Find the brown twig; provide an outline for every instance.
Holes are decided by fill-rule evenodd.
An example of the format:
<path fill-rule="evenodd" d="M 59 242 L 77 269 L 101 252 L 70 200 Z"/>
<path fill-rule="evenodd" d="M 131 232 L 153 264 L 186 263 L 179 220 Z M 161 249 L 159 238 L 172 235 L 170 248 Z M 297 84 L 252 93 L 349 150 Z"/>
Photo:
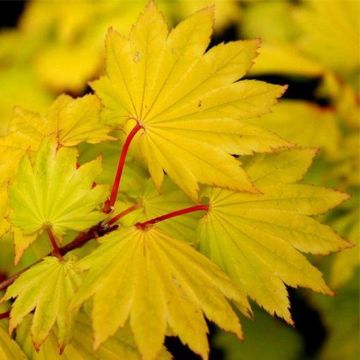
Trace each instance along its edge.
<path fill-rule="evenodd" d="M 58 248 L 59 255 L 63 256 L 69 252 L 84 245 L 89 241 L 103 236 L 117 229 L 118 225 L 109 226 L 108 224 L 102 222 L 95 225 L 86 232 L 79 234 L 73 241 L 62 247 Z M 5 280 L 0 283 L 0 291 L 6 289 L 23 273 L 33 266 L 37 264 L 43 260 L 41 258 L 35 262 L 20 271 L 12 276 Z M 52 252 L 45 256 L 50 256 L 54 255 L 52 250 Z"/>
<path fill-rule="evenodd" d="M 9 317 L 10 314 L 10 310 L 7 311 L 2 313 L 0 313 L 0 319 L 4 319 Z"/>

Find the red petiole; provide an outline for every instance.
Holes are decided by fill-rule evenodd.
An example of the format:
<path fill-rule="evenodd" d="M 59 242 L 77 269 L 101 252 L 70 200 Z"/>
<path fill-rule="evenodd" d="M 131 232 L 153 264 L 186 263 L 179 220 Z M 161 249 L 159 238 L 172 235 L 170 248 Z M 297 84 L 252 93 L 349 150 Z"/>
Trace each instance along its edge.
<path fill-rule="evenodd" d="M 61 248 L 58 247 L 55 236 L 54 235 L 48 226 L 47 231 L 48 235 L 53 247 L 54 251 L 46 256 L 54 255 L 62 259 L 64 255 L 73 250 L 81 247 L 91 240 L 105 235 L 117 229 L 119 225 L 112 225 L 119 219 L 141 206 L 136 204 L 123 211 L 111 219 L 106 223 L 100 223 L 94 226 L 84 233 L 80 233 L 73 241 Z M 148 227 L 156 223 L 178 216 L 197 211 L 208 211 L 209 205 L 200 204 L 174 211 L 135 225 L 136 227 L 144 230 Z M 23 269 L 9 278 L 1 282 L 0 283 L 0 291 L 4 290 L 9 286 L 23 273 L 36 264 L 40 263 L 42 259 L 39 259 L 34 263 Z M 0 319 L 8 316 L 7 312 L 0 314 Z"/>
<path fill-rule="evenodd" d="M 137 133 L 143 127 L 138 122 L 128 135 L 123 145 L 120 155 L 118 163 L 117 169 L 112 188 L 110 196 L 105 202 L 103 209 L 103 213 L 107 213 L 111 212 L 112 208 L 115 204 L 120 184 L 122 174 L 130 144 Z"/>
<path fill-rule="evenodd" d="M 140 206 L 139 204 L 135 204 L 123 211 L 118 214 L 112 218 L 105 224 L 110 225 L 112 225 L 113 224 L 123 217 L 127 215 L 133 211 L 139 208 Z"/>
<path fill-rule="evenodd" d="M 144 230 L 148 227 L 157 223 L 168 219 L 186 214 L 197 211 L 208 211 L 209 206 L 204 204 L 199 204 L 190 207 L 174 211 L 155 218 L 148 220 L 147 221 L 135 224 L 136 227 L 140 229 Z"/>
<path fill-rule="evenodd" d="M 52 231 L 50 227 L 48 227 L 46 228 L 49 239 L 53 248 L 53 254 L 61 260 L 63 259 L 62 255 L 56 240 L 55 236 Z"/>

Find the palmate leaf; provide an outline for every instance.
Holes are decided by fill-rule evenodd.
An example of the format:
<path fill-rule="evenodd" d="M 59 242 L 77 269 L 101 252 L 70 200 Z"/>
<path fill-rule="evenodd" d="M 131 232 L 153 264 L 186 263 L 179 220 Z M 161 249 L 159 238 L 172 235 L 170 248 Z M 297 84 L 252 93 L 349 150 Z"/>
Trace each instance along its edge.
<path fill-rule="evenodd" d="M 6 136 L 0 137 L 0 176 L 5 181 L 13 177 L 16 172 L 19 161 L 27 151 L 35 151 L 37 150 L 44 135 L 44 130 L 43 123 L 36 113 L 25 111 L 19 108 L 15 108 L 10 124 L 9 124 Z"/>
<path fill-rule="evenodd" d="M 19 229 L 26 236 L 19 236 L 20 242 L 15 239 L 16 257 L 17 261 L 26 248 L 35 240 L 36 236 L 48 228 L 61 240 L 61 236 L 69 229 L 81 231 L 95 224 L 104 218 L 103 214 L 95 209 L 106 198 L 107 186 L 103 185 L 97 185 L 93 187 L 94 180 L 101 171 L 101 159 L 94 160 L 76 168 L 77 151 L 73 149 L 63 148 L 56 150 L 56 146 L 45 142 L 36 155 L 35 165 L 31 164 L 29 157 L 24 157 L 19 166 L 19 170 L 15 180 L 9 191 L 9 201 L 11 209 L 10 219 L 12 224 Z"/>
<path fill-rule="evenodd" d="M 100 109 L 100 103 L 96 96 L 92 95 L 87 95 L 80 98 L 74 99 L 66 95 L 60 95 L 49 109 L 45 116 L 45 120 L 47 125 L 47 133 L 51 136 L 56 137 L 58 144 L 62 146 L 72 146 L 77 145 L 82 142 L 95 143 L 113 139 L 108 135 L 110 128 L 102 124 L 99 117 Z"/>
<path fill-rule="evenodd" d="M 283 318 L 288 322 L 292 323 L 285 284 L 294 287 L 303 286 L 328 295 L 332 293 L 323 280 L 320 271 L 313 267 L 299 251 L 307 253 L 324 254 L 351 246 L 348 242 L 342 239 L 329 227 L 319 223 L 308 216 L 322 214 L 349 197 L 345 194 L 324 188 L 294 183 L 299 180 L 306 171 L 314 155 L 314 150 L 300 150 L 296 149 L 277 154 L 256 157 L 247 165 L 246 169 L 255 185 L 261 190 L 262 194 L 253 194 L 239 193 L 215 188 L 205 190 L 203 195 L 209 199 L 209 211 L 201 220 L 199 227 L 200 250 L 227 272 L 240 288 L 266 310 Z"/>
<path fill-rule="evenodd" d="M 39 351 L 35 350 L 32 344 L 31 337 L 29 336 L 32 319 L 32 315 L 28 315 L 18 327 L 16 335 L 16 340 L 20 345 L 30 360 L 129 360 L 142 360 L 134 342 L 134 338 L 128 326 L 118 330 L 114 336 L 103 343 L 97 350 L 93 351 L 93 334 L 90 317 L 81 312 L 74 320 L 71 341 L 65 348 L 62 354 L 59 353 L 58 344 L 56 337 L 56 331 L 52 330 L 47 338 L 41 347 Z M 156 360 L 170 360 L 171 356 L 163 346 Z"/>
<path fill-rule="evenodd" d="M 75 99 L 67 95 L 61 95 L 56 99 L 43 116 L 20 108 L 16 108 L 14 116 L 9 126 L 9 132 L 12 134 L 20 134 L 29 138 L 26 144 L 31 139 L 39 144 L 44 137 L 53 138 L 59 146 L 75 146 L 82 142 L 95 143 L 113 139 L 107 134 L 111 129 L 100 122 L 100 103 L 96 96 L 90 95 Z"/>
<path fill-rule="evenodd" d="M 170 237 L 160 231 L 155 227 L 145 230 L 138 229 L 134 226 L 116 231 L 104 237 L 99 248 L 79 262 L 80 267 L 89 270 L 79 291 L 75 296 L 72 306 L 77 307 L 90 297 L 94 296 L 92 317 L 95 334 L 95 346 L 99 345 L 129 320 L 135 341 L 144 360 L 155 359 L 162 346 L 168 328 L 195 352 L 206 359 L 209 351 L 206 333 L 208 331 L 204 316 L 226 330 L 241 336 L 240 324 L 226 298 L 236 301 L 239 307 L 246 313 L 249 306 L 246 300 L 229 279 L 219 268 L 184 242 Z"/>
<path fill-rule="evenodd" d="M 7 290 L 1 301 L 5 301 L 11 299 L 15 299 L 10 311 L 9 329 L 11 333 L 22 321 L 26 315 L 35 310 L 31 328 L 31 332 L 32 340 L 36 349 L 39 349 L 54 325 L 56 324 L 60 348 L 63 349 L 65 345 L 69 340 L 72 321 L 72 315 L 69 311 L 69 303 L 73 296 L 81 281 L 81 272 L 74 260 L 65 260 L 61 261 L 55 257 L 47 257 L 38 264 L 33 266 L 19 277 Z"/>
<path fill-rule="evenodd" d="M 254 152 L 268 152 L 290 144 L 264 129 L 244 123 L 242 119 L 255 117 L 268 112 L 277 99 L 284 91 L 283 87 L 258 81 L 236 81 L 243 76 L 250 67 L 256 55 L 258 41 L 238 41 L 219 45 L 204 53 L 209 44 L 213 23 L 213 8 L 206 8 L 196 13 L 181 23 L 169 33 L 163 18 L 152 2 L 150 2 L 127 38 L 110 29 L 106 42 L 106 75 L 91 85 L 104 104 L 103 118 L 105 122 L 124 128 L 135 121 L 143 127 L 137 139 L 142 154 L 157 188 L 161 186 L 165 170 L 172 180 L 192 198 L 197 199 L 198 183 L 213 184 L 235 190 L 255 191 L 247 176 L 239 164 L 230 154 L 250 154 Z"/>
<path fill-rule="evenodd" d="M 7 135 L 0 139 L 0 156 L 1 160 L 0 171 L 0 175 L 6 178 L 12 176 L 16 171 L 18 163 L 21 158 L 27 151 L 36 152 L 43 141 L 52 141 L 58 144 L 58 146 L 75 146 L 82 142 L 95 143 L 114 139 L 108 135 L 110 128 L 104 125 L 100 122 L 100 103 L 96 96 L 92 95 L 88 95 L 81 98 L 74 99 L 66 95 L 60 95 L 49 108 L 45 115 L 41 116 L 40 114 L 23 109 L 19 107 L 15 108 L 14 113 L 9 125 Z"/>

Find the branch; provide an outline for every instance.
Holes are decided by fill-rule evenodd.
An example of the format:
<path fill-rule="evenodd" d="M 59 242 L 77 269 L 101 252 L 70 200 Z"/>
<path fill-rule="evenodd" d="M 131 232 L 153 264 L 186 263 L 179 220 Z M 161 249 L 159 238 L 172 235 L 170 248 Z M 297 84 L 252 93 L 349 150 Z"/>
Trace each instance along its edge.
<path fill-rule="evenodd" d="M 120 155 L 118 163 L 117 169 L 112 188 L 110 196 L 105 202 L 103 209 L 103 213 L 107 213 L 111 212 L 112 208 L 115 204 L 120 184 L 122 174 L 125 163 L 126 158 L 129 147 L 133 139 L 136 134 L 142 127 L 138 122 L 132 130 L 128 135 L 123 145 Z"/>
<path fill-rule="evenodd" d="M 105 235 L 117 229 L 118 225 L 109 226 L 106 222 L 105 224 L 101 222 L 101 223 L 98 224 L 89 229 L 87 232 L 81 233 L 71 242 L 66 245 L 65 245 L 59 249 L 62 256 L 73 250 L 77 248 L 79 248 L 86 244 L 87 242 L 93 239 L 96 239 Z"/>
<path fill-rule="evenodd" d="M 197 211 L 208 211 L 209 206 L 204 204 L 198 204 L 200 205 L 195 205 L 190 207 L 174 211 L 164 215 L 148 220 L 144 222 L 135 224 L 136 227 L 143 230 L 150 226 L 162 221 L 175 217 L 183 215 L 189 213 Z"/>
<path fill-rule="evenodd" d="M 0 313 L 0 319 L 4 319 L 9 317 L 10 314 L 10 310 L 7 311 L 2 313 Z"/>
<path fill-rule="evenodd" d="M 60 256 L 63 256 L 69 252 L 84 245 L 89 241 L 103 236 L 119 228 L 118 225 L 111 225 L 116 221 L 139 207 L 139 205 L 134 205 L 120 213 L 106 223 L 99 223 L 90 228 L 87 232 L 81 233 L 71 242 L 58 249 Z M 169 213 L 149 220 L 144 222 L 135 224 L 136 227 L 143 230 L 154 224 L 174 217 L 197 211 L 208 211 L 209 206 L 204 204 L 200 204 L 174 211 Z M 0 291 L 7 289 L 19 276 L 33 266 L 41 262 L 43 260 L 41 258 L 4 281 L 0 282 Z M 54 251 L 45 256 L 53 256 Z"/>
<path fill-rule="evenodd" d="M 108 224 L 100 223 L 95 225 L 86 232 L 79 234 L 73 241 L 62 247 L 58 248 L 59 254 L 61 257 L 71 251 L 84 245 L 89 241 L 103 236 L 117 229 L 118 225 L 109 226 Z M 43 258 L 41 258 L 12 276 L 5 280 L 0 283 L 0 291 L 7 289 L 20 275 L 29 269 L 33 266 L 41 262 Z M 45 256 L 50 256 L 54 255 L 54 250 L 51 252 Z"/>

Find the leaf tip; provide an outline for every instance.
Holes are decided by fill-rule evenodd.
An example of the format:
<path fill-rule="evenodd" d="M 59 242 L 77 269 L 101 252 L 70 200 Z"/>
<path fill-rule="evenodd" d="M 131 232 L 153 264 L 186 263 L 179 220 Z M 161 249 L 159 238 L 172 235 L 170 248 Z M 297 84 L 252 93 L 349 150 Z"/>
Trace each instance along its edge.
<path fill-rule="evenodd" d="M 283 84 L 285 85 L 280 85 L 280 89 L 278 97 L 282 97 L 289 87 L 289 85 L 287 84 Z"/>
<path fill-rule="evenodd" d="M 14 324 L 13 319 L 11 316 L 11 311 L 10 313 L 9 320 L 9 324 L 8 331 L 10 336 L 12 336 L 13 333 L 16 328 L 16 324 Z"/>
<path fill-rule="evenodd" d="M 36 352 L 39 353 L 39 352 L 41 348 L 41 344 L 35 341 L 33 341 L 33 345 Z"/>
<path fill-rule="evenodd" d="M 95 352 L 106 339 L 105 337 L 100 335 L 99 333 L 95 331 L 94 338 L 93 349 Z"/>
<path fill-rule="evenodd" d="M 262 38 L 260 37 L 255 37 L 253 40 L 257 47 L 258 50 L 261 46 L 263 42 Z"/>

